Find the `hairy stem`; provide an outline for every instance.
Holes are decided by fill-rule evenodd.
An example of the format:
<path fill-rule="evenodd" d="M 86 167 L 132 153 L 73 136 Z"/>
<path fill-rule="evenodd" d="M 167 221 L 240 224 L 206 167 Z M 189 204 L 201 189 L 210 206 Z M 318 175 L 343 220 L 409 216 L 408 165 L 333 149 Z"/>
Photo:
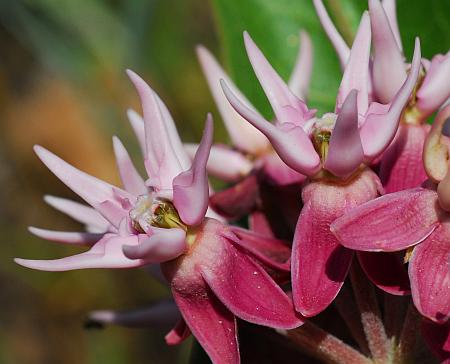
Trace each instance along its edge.
<path fill-rule="evenodd" d="M 417 334 L 419 330 L 420 317 L 417 311 L 414 306 L 410 303 L 405 319 L 403 327 L 395 355 L 394 359 L 394 363 L 398 364 L 402 364 L 413 363 L 414 356 L 417 337 Z"/>

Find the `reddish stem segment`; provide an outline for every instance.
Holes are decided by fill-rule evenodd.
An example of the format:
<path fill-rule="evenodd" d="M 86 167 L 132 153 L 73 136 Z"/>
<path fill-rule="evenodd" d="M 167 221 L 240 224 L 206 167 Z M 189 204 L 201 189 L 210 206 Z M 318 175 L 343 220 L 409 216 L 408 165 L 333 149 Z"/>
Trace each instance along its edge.
<path fill-rule="evenodd" d="M 402 364 L 403 363 L 409 363 L 413 362 L 417 337 L 417 333 L 419 332 L 420 317 L 417 311 L 414 306 L 410 303 L 405 319 L 403 327 L 395 355 L 394 359 L 394 363 Z"/>

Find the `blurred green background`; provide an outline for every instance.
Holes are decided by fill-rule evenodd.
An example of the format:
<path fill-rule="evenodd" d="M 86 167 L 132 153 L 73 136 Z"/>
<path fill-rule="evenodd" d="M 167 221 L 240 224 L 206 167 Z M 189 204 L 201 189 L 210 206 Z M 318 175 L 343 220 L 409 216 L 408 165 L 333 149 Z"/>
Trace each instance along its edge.
<path fill-rule="evenodd" d="M 140 110 L 136 95 L 123 71 L 129 67 L 142 75 L 162 97 L 172 112 L 184 141 L 198 141 L 206 112 L 213 111 L 216 121 L 216 140 L 226 142 L 227 138 L 195 57 L 195 44 L 204 44 L 216 54 L 245 93 L 263 113 L 270 117 L 270 110 L 247 61 L 242 41 L 242 30 L 247 29 L 283 77 L 288 78 L 298 47 L 298 29 L 303 28 L 310 32 L 313 39 L 315 62 L 309 102 L 323 112 L 332 110 L 340 76 L 337 59 L 318 23 L 310 0 L 81 0 L 0 0 L 0 228 L 2 233 L 0 259 L 0 363 L 22 364 L 121 363 L 185 363 L 189 361 L 190 341 L 177 348 L 166 347 L 164 340 L 165 330 L 158 328 L 141 329 L 108 328 L 104 330 L 85 330 L 82 325 L 88 311 L 103 308 L 125 309 L 145 305 L 169 294 L 168 290 L 141 270 L 97 270 L 54 273 L 35 272 L 16 266 L 12 261 L 12 257 L 39 258 L 55 258 L 73 254 L 77 249 L 45 242 L 26 232 L 29 225 L 53 229 L 78 230 L 80 226 L 44 204 L 41 196 L 47 194 L 75 198 L 39 161 L 32 152 L 32 144 L 41 144 L 83 170 L 113 183 L 119 183 L 112 152 L 111 137 L 118 134 L 140 164 L 138 147 L 124 113 L 129 106 Z M 414 35 L 421 36 L 423 53 L 427 58 L 438 52 L 447 52 L 450 45 L 450 2 L 439 0 L 398 0 L 399 21 L 407 57 L 411 56 Z M 366 4 L 363 0 L 330 0 L 325 2 L 345 38 L 350 42 Z"/>

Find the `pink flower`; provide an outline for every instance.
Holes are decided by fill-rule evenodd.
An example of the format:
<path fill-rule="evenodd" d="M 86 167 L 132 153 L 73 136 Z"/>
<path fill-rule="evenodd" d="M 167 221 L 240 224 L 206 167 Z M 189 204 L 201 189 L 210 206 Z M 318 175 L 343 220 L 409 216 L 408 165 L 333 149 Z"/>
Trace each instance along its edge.
<path fill-rule="evenodd" d="M 417 39 L 410 75 L 392 102 L 386 105 L 372 102 L 369 97 L 369 66 L 371 33 L 369 17 L 366 12 L 362 18 L 339 89 L 334 113 L 325 114 L 322 118 L 315 117 L 304 102 L 295 96 L 273 69 L 247 33 L 243 35 L 250 60 L 276 115 L 276 123 L 272 124 L 263 118 L 237 97 L 223 80 L 222 84 L 225 94 L 233 107 L 248 121 L 262 132 L 267 137 L 282 160 L 294 170 L 309 177 L 309 184 L 303 189 L 302 197 L 304 205 L 298 221 L 293 242 L 292 263 L 292 288 L 295 307 L 303 316 L 313 316 L 325 309 L 337 295 L 344 281 L 351 263 L 353 253 L 339 244 L 329 229 L 329 224 L 351 208 L 377 197 L 380 186 L 377 176 L 365 166 L 381 154 L 394 138 L 401 114 L 408 101 L 419 76 L 420 64 L 420 47 Z"/>
<path fill-rule="evenodd" d="M 433 181 L 438 182 L 438 186 L 412 189 L 386 195 L 355 208 L 332 223 L 331 229 L 342 245 L 352 249 L 371 252 L 395 252 L 414 248 L 410 256 L 408 269 L 413 301 L 420 314 L 436 322 L 446 322 L 450 314 L 450 273 L 449 268 L 450 244 L 449 204 L 450 198 L 448 164 L 448 150 L 446 145 L 441 143 L 440 136 L 444 124 L 450 115 L 450 106 L 446 106 L 438 115 L 431 132 L 427 138 L 424 151 L 425 168 Z M 378 270 L 386 268 L 379 266 Z"/>

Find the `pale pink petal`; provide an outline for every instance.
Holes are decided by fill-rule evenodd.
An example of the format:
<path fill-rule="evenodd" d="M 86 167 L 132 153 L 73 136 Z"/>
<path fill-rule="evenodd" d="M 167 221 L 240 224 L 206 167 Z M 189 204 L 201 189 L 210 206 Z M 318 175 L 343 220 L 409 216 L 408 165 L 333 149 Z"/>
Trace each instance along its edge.
<path fill-rule="evenodd" d="M 174 325 L 180 318 L 179 310 L 172 299 L 168 300 L 165 300 L 150 304 L 148 307 L 137 309 L 121 311 L 105 310 L 99 310 L 90 312 L 88 316 L 89 323 L 105 325 L 117 325 L 127 327 L 135 327 L 139 328 L 152 327 L 164 327 Z"/>
<path fill-rule="evenodd" d="M 339 89 L 336 104 L 336 113 L 339 113 L 345 101 L 352 90 L 357 90 L 357 110 L 359 115 L 364 116 L 368 108 L 369 65 L 370 57 L 371 35 L 370 22 L 369 15 L 365 12 L 364 12 L 354 41 L 351 50 L 348 62 L 347 62 Z"/>
<path fill-rule="evenodd" d="M 269 182 L 275 185 L 282 186 L 290 185 L 297 183 L 301 183 L 305 181 L 307 177 L 304 175 L 299 173 L 284 163 L 278 155 L 274 152 L 266 154 L 262 159 L 263 163 L 264 178 Z"/>
<path fill-rule="evenodd" d="M 130 259 L 143 259 L 150 263 L 159 263 L 171 260 L 179 256 L 184 253 L 187 247 L 186 242 L 186 232 L 179 228 L 166 229 L 152 227 L 153 235 L 149 236 L 150 237 L 145 236 L 139 239 L 139 244 L 129 245 L 123 245 L 123 252 L 126 257 Z"/>
<path fill-rule="evenodd" d="M 127 116 L 131 126 L 135 134 L 139 144 L 141 151 L 143 157 L 144 155 L 145 158 L 146 152 L 146 145 L 145 134 L 144 121 L 140 115 L 135 111 L 133 109 L 129 109 L 128 111 L 127 109 Z"/>
<path fill-rule="evenodd" d="M 244 40 L 248 56 L 259 81 L 271 105 L 276 117 L 276 119 L 279 123 L 283 123 L 287 122 L 302 125 L 313 116 L 313 112 L 309 111 L 305 103 L 292 93 L 290 89 L 272 67 L 259 49 L 250 37 L 248 33 L 244 31 Z"/>
<path fill-rule="evenodd" d="M 192 333 L 206 352 L 213 363 L 240 364 L 237 334 L 236 320 L 234 316 L 217 298 L 211 290 L 207 288 L 201 295 L 193 293 L 178 291 L 172 287 L 172 293 L 176 303 L 185 321 Z"/>
<path fill-rule="evenodd" d="M 293 94 L 302 100 L 306 100 L 309 90 L 311 76 L 312 72 L 313 62 L 313 51 L 311 39 L 309 35 L 306 31 L 300 31 L 299 36 L 300 42 L 299 50 L 294 68 L 291 74 L 288 85 Z"/>
<path fill-rule="evenodd" d="M 226 253 L 221 264 L 211 265 L 202 265 L 199 270 L 209 286 L 224 305 L 236 316 L 246 321 L 260 325 L 276 328 L 291 329 L 300 326 L 303 322 L 295 313 L 291 300 L 263 269 L 230 242 L 226 248 Z"/>
<path fill-rule="evenodd" d="M 184 341 L 190 335 L 190 331 L 186 324 L 186 322 L 182 319 L 179 320 L 179 321 L 173 329 L 165 336 L 165 340 L 167 345 L 178 345 Z"/>
<path fill-rule="evenodd" d="M 395 38 L 399 49 L 401 52 L 403 48 L 402 45 L 401 36 L 399 30 L 397 19 L 397 17 L 396 0 L 382 0 L 382 5 L 389 22 L 390 27 Z"/>
<path fill-rule="evenodd" d="M 94 209 L 86 205 L 67 199 L 48 195 L 44 196 L 44 201 L 51 206 L 57 210 L 62 212 L 69 216 L 75 220 L 87 225 L 88 231 L 93 232 L 106 232 L 110 227 L 110 223 L 99 213 Z"/>
<path fill-rule="evenodd" d="M 209 188 L 206 167 L 210 151 L 213 141 L 213 124 L 212 115 L 208 114 L 202 139 L 199 147 L 196 153 L 190 169 L 177 175 L 173 181 L 173 202 L 183 222 L 188 225 L 198 225 L 203 219 L 207 210 L 209 201 Z"/>
<path fill-rule="evenodd" d="M 237 182 L 250 173 L 253 168 L 253 163 L 241 153 L 224 145 L 213 145 L 211 148 L 210 155 L 207 164 L 207 168 L 208 174 L 227 182 Z M 191 159 L 193 159 L 198 148 L 198 144 L 184 144 L 185 149 Z"/>
<path fill-rule="evenodd" d="M 416 106 L 423 115 L 424 118 L 428 116 L 438 109 L 450 96 L 450 82 L 447 81 L 450 79 L 450 53 L 445 56 L 438 55 L 433 58 L 429 69 L 421 85 L 416 94 L 417 100 Z"/>
<path fill-rule="evenodd" d="M 382 155 L 380 166 L 379 175 L 387 194 L 421 186 L 427 178 L 422 160 L 422 154 L 425 138 L 430 128 L 430 125 L 407 125 L 401 124 L 394 140 L 388 148 Z"/>
<path fill-rule="evenodd" d="M 122 182 L 125 189 L 134 196 L 138 196 L 147 193 L 147 189 L 144 181 L 136 169 L 128 153 L 125 148 L 121 142 L 117 137 L 113 137 L 113 143 L 116 161 Z"/>
<path fill-rule="evenodd" d="M 409 278 L 406 265 L 403 261 L 402 257 L 395 253 L 375 252 L 358 252 L 357 255 L 362 268 L 368 277 L 377 287 L 390 294 L 395 295 L 406 295 L 410 293 L 410 289 Z"/>
<path fill-rule="evenodd" d="M 29 227 L 28 229 L 32 234 L 44 239 L 48 240 L 67 244 L 80 245 L 92 245 L 102 238 L 104 234 L 100 233 L 73 232 L 71 232 L 50 230 L 33 227 Z"/>
<path fill-rule="evenodd" d="M 34 150 L 43 163 L 65 184 L 99 212 L 109 221 L 115 226 L 119 225 L 121 219 L 127 215 L 128 211 L 122 207 L 118 197 L 133 201 L 135 197 L 127 192 L 98 179 L 83 172 L 70 165 L 49 151 L 39 146 L 35 146 Z M 105 201 L 109 203 L 105 209 L 104 205 Z"/>
<path fill-rule="evenodd" d="M 332 44 L 335 49 L 341 64 L 341 68 L 344 69 L 346 65 L 350 55 L 350 50 L 348 46 L 342 37 L 337 30 L 327 12 L 322 0 L 313 0 L 314 5 L 321 24 Z"/>
<path fill-rule="evenodd" d="M 320 169 L 320 159 L 314 148 L 312 142 L 302 128 L 291 123 L 284 123 L 277 127 L 266 120 L 259 115 L 255 113 L 239 100 L 222 80 L 221 83 L 227 98 L 239 114 L 265 134 L 280 157 L 285 163 L 293 169 L 302 174 L 311 176 L 317 173 Z"/>
<path fill-rule="evenodd" d="M 257 155 L 268 148 L 269 143 L 265 136 L 255 128 L 247 123 L 231 106 L 227 100 L 220 85 L 220 79 L 225 80 L 227 84 L 239 98 L 245 102 L 254 112 L 258 112 L 256 110 L 239 90 L 221 67 L 214 57 L 206 48 L 199 46 L 197 49 L 197 54 L 201 64 L 204 73 L 207 79 L 209 87 L 231 139 L 233 145 L 240 150 L 250 154 Z"/>
<path fill-rule="evenodd" d="M 421 188 L 417 188 L 385 195 L 355 208 L 332 223 L 331 230 L 343 245 L 352 249 L 368 251 L 399 251 L 419 243 L 432 233 L 439 223 L 438 216 L 437 196 L 436 192 Z"/>
<path fill-rule="evenodd" d="M 327 157 L 323 167 L 338 177 L 346 178 L 356 170 L 360 166 L 364 159 L 364 155 L 358 128 L 358 107 L 357 102 L 358 92 L 353 89 L 348 95 L 342 106 L 340 111 L 337 117 L 335 125 L 331 135 Z"/>
<path fill-rule="evenodd" d="M 51 260 L 31 260 L 16 258 L 15 262 L 20 265 L 33 269 L 47 271 L 64 271 L 80 269 L 97 268 L 130 268 L 139 267 L 148 263 L 142 260 L 132 260 L 127 258 L 122 252 L 123 245 L 138 245 L 138 236 L 133 236 L 123 237 L 112 234 L 107 234 L 93 246 L 91 249 L 83 253 L 59 259 Z"/>
<path fill-rule="evenodd" d="M 369 0 L 369 10 L 371 21 L 374 47 L 373 68 L 373 85 L 377 100 L 382 103 L 388 103 L 392 102 L 398 91 L 402 86 L 407 76 L 405 63 L 401 51 L 398 46 L 396 39 L 391 29 L 388 18 L 379 0 Z"/>
<path fill-rule="evenodd" d="M 421 53 L 420 50 L 420 42 L 416 38 L 414 53 L 411 70 L 405 82 L 395 96 L 386 114 L 377 114 L 368 112 L 365 121 L 360 129 L 360 133 L 365 155 L 368 160 L 372 160 L 382 153 L 391 142 L 395 135 L 399 124 L 400 118 L 404 108 L 408 102 L 418 79 L 420 68 Z"/>
<path fill-rule="evenodd" d="M 436 356 L 442 360 L 441 364 L 450 364 L 450 323 L 441 324 L 437 324 L 431 321 L 427 320 L 423 320 L 421 324 L 421 331 L 423 339 L 430 349 Z"/>
<path fill-rule="evenodd" d="M 440 226 L 425 240 L 414 248 L 409 264 L 409 274 L 411 282 L 411 290 L 414 303 L 419 312 L 426 317 L 436 322 L 447 322 L 450 316 L 450 273 L 448 264 L 448 260 L 450 252 L 450 225 L 445 223 Z"/>

